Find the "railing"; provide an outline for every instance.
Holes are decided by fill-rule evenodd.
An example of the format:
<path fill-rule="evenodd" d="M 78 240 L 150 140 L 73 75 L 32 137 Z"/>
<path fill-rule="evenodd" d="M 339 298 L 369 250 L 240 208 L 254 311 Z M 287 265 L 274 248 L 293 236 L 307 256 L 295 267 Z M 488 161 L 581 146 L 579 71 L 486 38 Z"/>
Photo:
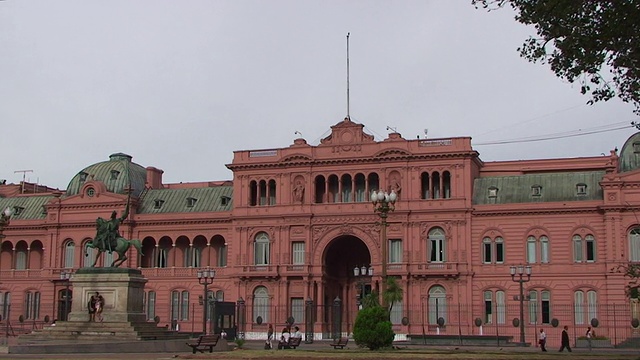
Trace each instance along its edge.
<path fill-rule="evenodd" d="M 415 277 L 436 276 L 455 277 L 459 276 L 460 272 L 459 268 L 459 264 L 454 262 L 432 262 L 430 263 L 425 263 L 411 264 L 408 271 L 411 275 Z"/>

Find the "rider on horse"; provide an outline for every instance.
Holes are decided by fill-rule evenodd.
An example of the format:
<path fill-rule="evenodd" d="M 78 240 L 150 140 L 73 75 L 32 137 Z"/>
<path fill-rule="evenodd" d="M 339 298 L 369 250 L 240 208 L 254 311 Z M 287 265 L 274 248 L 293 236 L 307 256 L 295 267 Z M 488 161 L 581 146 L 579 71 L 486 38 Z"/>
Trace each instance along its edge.
<path fill-rule="evenodd" d="M 100 217 L 97 218 L 96 223 L 96 235 L 94 242 L 95 247 L 111 252 L 117 247 L 117 239 L 120 237 L 119 228 L 120 223 L 124 221 L 128 216 L 129 208 L 128 203 L 125 211 L 121 217 L 117 219 L 117 211 L 112 212 L 110 220 L 107 221 Z"/>

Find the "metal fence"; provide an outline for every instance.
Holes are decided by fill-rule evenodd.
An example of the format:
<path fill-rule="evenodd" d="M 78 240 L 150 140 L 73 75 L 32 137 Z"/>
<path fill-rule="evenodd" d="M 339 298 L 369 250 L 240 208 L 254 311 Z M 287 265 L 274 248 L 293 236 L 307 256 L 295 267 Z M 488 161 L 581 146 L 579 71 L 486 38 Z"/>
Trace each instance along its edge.
<path fill-rule="evenodd" d="M 573 304 L 537 304 L 524 301 L 522 313 L 518 303 L 499 306 L 494 304 L 478 305 L 455 303 L 424 304 L 416 306 L 407 306 L 397 305 L 392 317 L 394 330 L 398 339 L 423 342 L 435 336 L 464 337 L 480 337 L 484 339 L 507 337 L 508 341 L 520 343 L 522 335 L 526 344 L 537 345 L 540 329 L 544 329 L 549 346 L 559 345 L 563 327 L 568 325 L 568 330 L 573 346 L 581 346 L 587 340 L 582 341 L 589 326 L 594 330 L 598 346 L 618 346 L 640 337 L 640 306 L 635 302 L 624 304 L 606 304 L 594 306 L 577 306 Z M 237 309 L 245 313 L 237 319 L 245 319 L 239 326 L 252 338 L 266 338 L 268 324 L 273 324 L 276 332 L 289 325 L 290 320 L 312 339 L 330 339 L 351 334 L 357 314 L 357 307 L 350 305 L 346 306 L 339 301 L 331 304 L 317 305 L 311 301 L 305 302 L 304 309 L 293 309 L 287 306 L 248 306 Z"/>

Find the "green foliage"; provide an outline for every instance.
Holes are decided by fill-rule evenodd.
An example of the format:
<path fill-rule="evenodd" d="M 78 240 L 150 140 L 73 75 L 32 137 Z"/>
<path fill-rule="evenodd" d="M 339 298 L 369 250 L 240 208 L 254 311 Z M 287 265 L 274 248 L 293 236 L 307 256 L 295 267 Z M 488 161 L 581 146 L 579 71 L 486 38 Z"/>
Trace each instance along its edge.
<path fill-rule="evenodd" d="M 628 283 L 625 287 L 625 292 L 628 297 L 632 299 L 640 299 L 640 264 L 634 263 L 627 263 L 629 264 L 620 265 L 611 271 L 617 273 L 622 273 L 624 277 L 628 279 Z"/>
<path fill-rule="evenodd" d="M 241 349 L 245 343 L 245 339 L 240 338 L 236 338 L 234 341 L 237 346 L 237 347 Z"/>
<path fill-rule="evenodd" d="M 640 116 L 640 0 L 610 0 L 588 1 L 564 0 L 471 0 L 474 6 L 492 10 L 508 5 L 516 12 L 515 20 L 523 24 L 534 26 L 538 36 L 528 38 L 519 49 L 520 55 L 531 62 L 540 62 L 549 65 L 556 76 L 571 83 L 579 82 L 581 94 L 590 94 L 589 104 L 609 100 L 615 96 L 635 106 L 634 112 Z"/>
<path fill-rule="evenodd" d="M 386 288 L 383 294 L 383 303 L 389 306 L 388 311 L 390 314 L 393 307 L 394 303 L 401 302 L 403 299 L 403 290 L 398 283 L 396 277 L 387 277 L 386 282 Z"/>
<path fill-rule="evenodd" d="M 392 325 L 388 318 L 389 316 L 387 310 L 380 306 L 373 306 L 364 308 L 358 312 L 354 326 L 353 335 L 355 343 L 359 346 L 368 348 L 371 350 L 376 350 L 381 348 L 390 347 L 394 338 L 395 334 L 392 329 Z"/>
<path fill-rule="evenodd" d="M 362 304 L 363 308 L 374 307 L 380 306 L 379 301 L 379 296 L 377 292 L 376 291 L 372 291 L 371 293 L 365 296 L 362 300 Z"/>

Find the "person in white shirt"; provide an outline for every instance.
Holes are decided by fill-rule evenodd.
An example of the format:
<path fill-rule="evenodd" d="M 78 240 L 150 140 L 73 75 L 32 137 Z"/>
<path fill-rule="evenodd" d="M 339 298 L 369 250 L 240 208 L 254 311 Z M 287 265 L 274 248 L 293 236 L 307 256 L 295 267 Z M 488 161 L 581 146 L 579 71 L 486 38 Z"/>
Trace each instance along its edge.
<path fill-rule="evenodd" d="M 289 348 L 289 340 L 291 336 L 291 335 L 287 327 L 283 328 L 278 346 L 278 349 L 285 349 Z"/>
<path fill-rule="evenodd" d="M 540 330 L 539 339 L 539 343 L 541 350 L 541 351 L 546 352 L 546 334 L 542 328 Z"/>
<path fill-rule="evenodd" d="M 290 336 L 293 338 L 302 338 L 302 333 L 300 331 L 298 326 L 295 326 L 294 328 L 295 330 L 293 334 Z"/>

